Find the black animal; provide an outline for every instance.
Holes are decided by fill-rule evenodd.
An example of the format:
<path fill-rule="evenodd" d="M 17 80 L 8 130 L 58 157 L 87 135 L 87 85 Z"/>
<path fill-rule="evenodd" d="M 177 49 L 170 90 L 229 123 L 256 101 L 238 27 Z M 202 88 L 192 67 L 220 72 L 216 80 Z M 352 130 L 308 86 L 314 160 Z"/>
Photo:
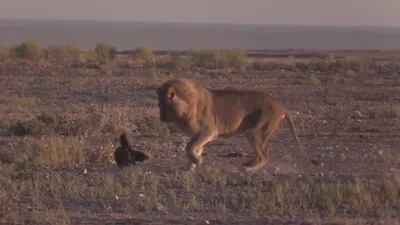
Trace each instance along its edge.
<path fill-rule="evenodd" d="M 121 168 L 136 164 L 136 160 L 142 162 L 150 158 L 147 155 L 142 152 L 133 150 L 130 146 L 125 133 L 120 134 L 120 144 L 121 146 L 116 149 L 114 153 L 115 160 L 118 167 Z"/>

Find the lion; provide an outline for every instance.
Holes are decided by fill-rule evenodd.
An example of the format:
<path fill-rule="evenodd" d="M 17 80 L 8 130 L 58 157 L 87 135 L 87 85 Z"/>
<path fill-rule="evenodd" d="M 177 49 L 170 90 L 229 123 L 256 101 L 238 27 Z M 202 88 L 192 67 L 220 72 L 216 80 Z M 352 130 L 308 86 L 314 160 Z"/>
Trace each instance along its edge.
<path fill-rule="evenodd" d="M 149 157 L 145 154 L 139 151 L 136 151 L 132 149 L 128 141 L 125 133 L 120 134 L 120 146 L 115 150 L 114 155 L 115 161 L 118 167 L 121 168 L 127 167 L 131 165 L 136 165 L 136 161 L 138 161 L 142 162 L 149 159 Z"/>
<path fill-rule="evenodd" d="M 241 134 L 245 136 L 253 150 L 255 155 L 252 159 L 247 162 L 243 163 L 245 171 L 254 172 L 262 168 L 268 162 L 268 151 L 267 142 L 276 131 L 283 118 L 288 122 L 297 146 L 303 157 L 306 157 L 312 164 L 319 165 L 317 160 L 308 158 L 307 154 L 302 149 L 292 119 L 286 107 L 279 101 L 266 93 L 260 91 L 229 88 L 230 89 L 209 89 L 202 86 L 191 80 L 179 78 L 167 80 L 156 89 L 158 99 L 159 115 L 160 121 L 174 125 L 182 134 L 190 137 L 185 149 L 186 154 L 189 160 L 188 171 L 193 172 L 197 166 L 201 165 L 203 161 L 202 156 L 203 146 L 219 137 L 226 138 Z"/>

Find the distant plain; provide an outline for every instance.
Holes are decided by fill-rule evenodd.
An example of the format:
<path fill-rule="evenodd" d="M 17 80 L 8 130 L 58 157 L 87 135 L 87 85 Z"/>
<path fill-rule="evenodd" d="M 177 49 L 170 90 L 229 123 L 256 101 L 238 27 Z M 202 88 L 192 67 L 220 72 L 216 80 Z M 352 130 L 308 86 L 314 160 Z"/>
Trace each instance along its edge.
<path fill-rule="evenodd" d="M 369 49 L 385 50 L 390 49 L 400 49 L 400 28 L 380 27 L 359 27 L 307 26 L 272 25 L 245 25 L 211 24 L 160 23 L 132 22 L 71 21 L 9 20 L 0 20 L 0 43 L 7 44 L 15 44 L 24 40 L 35 39 L 39 40 L 44 44 L 56 45 L 65 42 L 73 43 L 82 49 L 88 49 L 93 47 L 94 43 L 105 42 L 111 42 L 120 49 L 130 49 L 137 46 L 150 45 L 155 50 L 180 49 L 205 49 L 228 48 L 253 49 L 305 49 L 312 50 L 358 49 L 362 50 Z"/>

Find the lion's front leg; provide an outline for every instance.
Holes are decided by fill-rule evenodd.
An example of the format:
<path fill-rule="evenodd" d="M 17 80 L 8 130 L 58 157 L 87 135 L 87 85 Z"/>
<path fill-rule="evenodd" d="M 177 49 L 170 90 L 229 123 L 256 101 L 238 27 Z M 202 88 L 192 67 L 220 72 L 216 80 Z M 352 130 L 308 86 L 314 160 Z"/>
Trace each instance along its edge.
<path fill-rule="evenodd" d="M 195 167 L 202 164 L 202 156 L 203 146 L 207 143 L 213 140 L 215 136 L 215 132 L 209 129 L 207 129 L 198 133 L 191 137 L 185 148 L 186 154 L 190 162 L 189 163 L 188 170 L 192 172 L 194 171 Z"/>

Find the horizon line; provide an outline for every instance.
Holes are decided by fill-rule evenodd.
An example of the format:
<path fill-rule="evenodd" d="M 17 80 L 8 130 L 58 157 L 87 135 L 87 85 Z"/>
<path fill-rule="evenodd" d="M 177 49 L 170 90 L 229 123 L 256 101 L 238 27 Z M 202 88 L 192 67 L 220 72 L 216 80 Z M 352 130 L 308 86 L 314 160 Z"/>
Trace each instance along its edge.
<path fill-rule="evenodd" d="M 153 24 L 179 24 L 192 25 L 190 24 L 197 25 L 219 25 L 254 26 L 277 26 L 300 27 L 324 27 L 347 28 L 400 28 L 400 26 L 376 25 L 372 26 L 364 25 L 340 25 L 328 24 L 324 25 L 308 24 L 300 24 L 278 23 L 271 24 L 253 23 L 237 23 L 215 22 L 216 23 L 208 22 L 194 22 L 172 21 L 154 21 L 132 20 L 117 20 L 95 19 L 57 19 L 35 18 L 1 18 L 0 16 L 0 21 L 48 21 L 71 22 L 96 22 L 119 23 L 130 23 Z"/>

